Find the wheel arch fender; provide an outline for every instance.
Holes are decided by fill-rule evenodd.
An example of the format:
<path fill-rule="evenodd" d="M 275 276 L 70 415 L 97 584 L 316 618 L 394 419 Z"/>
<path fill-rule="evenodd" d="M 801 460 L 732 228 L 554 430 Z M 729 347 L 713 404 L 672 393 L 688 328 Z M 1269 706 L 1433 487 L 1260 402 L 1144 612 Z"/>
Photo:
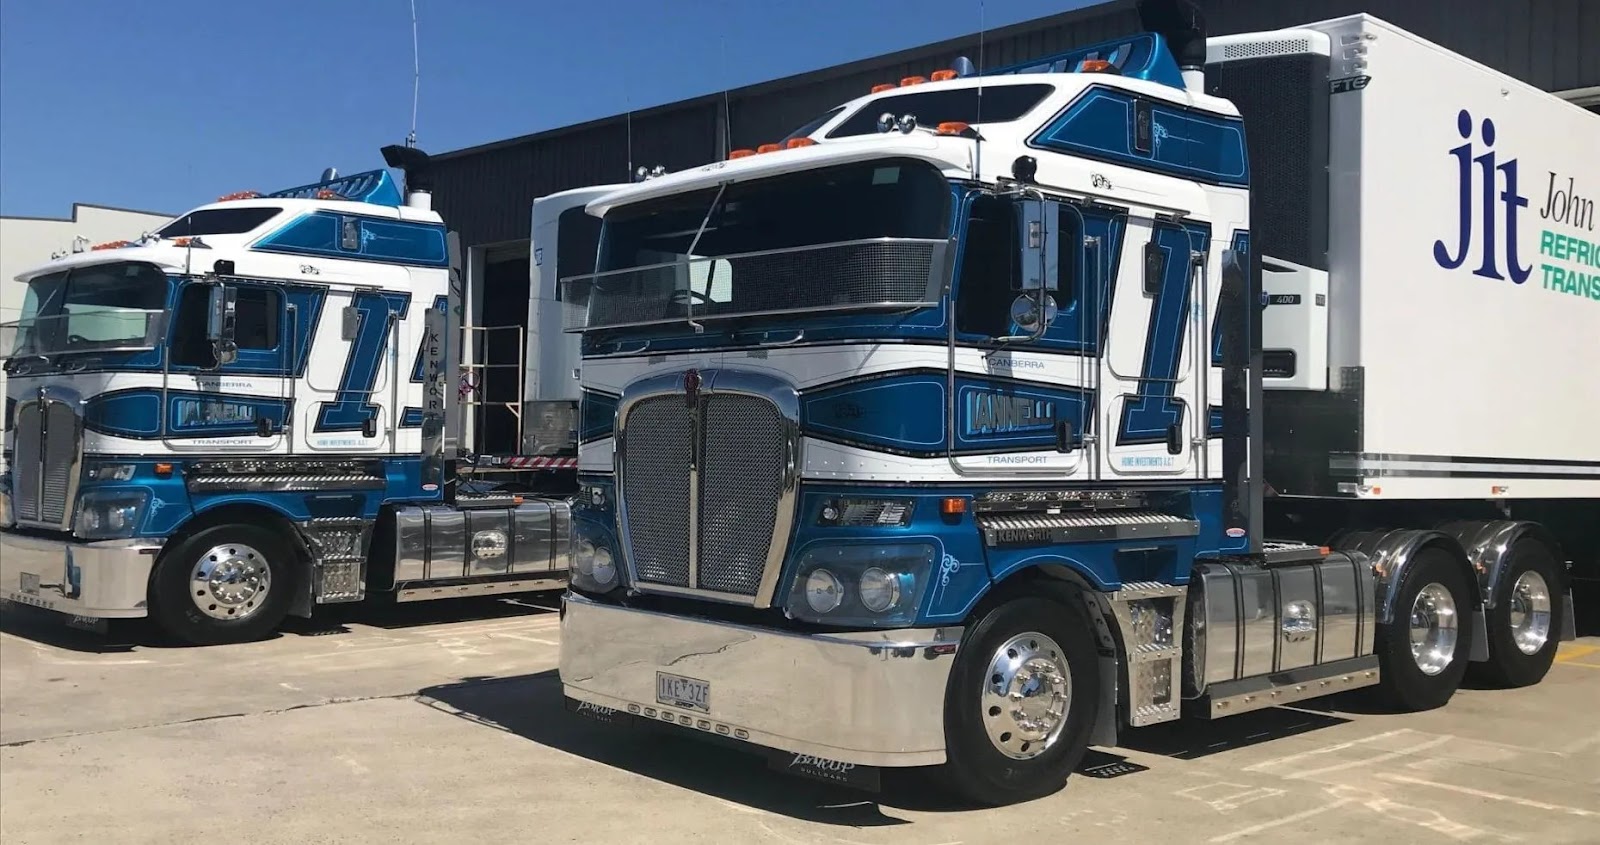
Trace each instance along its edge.
<path fill-rule="evenodd" d="M 177 527 L 164 545 L 163 554 L 176 547 L 185 539 L 204 530 L 222 525 L 239 524 L 264 526 L 285 538 L 292 553 L 290 565 L 294 578 L 289 614 L 309 618 L 312 608 L 310 589 L 311 577 L 310 565 L 311 555 L 290 515 L 271 505 L 259 502 L 222 502 L 197 511 Z"/>
<path fill-rule="evenodd" d="M 1563 559 L 1562 547 L 1552 533 L 1540 523 L 1522 520 L 1500 520 L 1485 522 L 1473 521 L 1449 523 L 1441 526 L 1439 530 L 1455 538 L 1462 548 L 1474 572 L 1484 607 L 1491 610 L 1496 607 L 1501 584 L 1514 547 L 1521 540 L 1533 540 L 1545 545 L 1559 561 Z M 1554 584 L 1549 587 L 1557 594 L 1565 590 L 1565 584 Z"/>
<path fill-rule="evenodd" d="M 1396 529 L 1351 532 L 1334 538 L 1332 547 L 1344 552 L 1360 552 L 1370 559 L 1377 582 L 1377 619 L 1380 624 L 1389 624 L 1394 620 L 1395 602 L 1405 573 L 1417 554 L 1425 549 L 1440 548 L 1447 552 L 1459 563 L 1472 586 L 1472 601 L 1480 608 L 1483 602 L 1482 588 L 1467 553 L 1459 539 L 1445 531 L 1429 529 Z"/>

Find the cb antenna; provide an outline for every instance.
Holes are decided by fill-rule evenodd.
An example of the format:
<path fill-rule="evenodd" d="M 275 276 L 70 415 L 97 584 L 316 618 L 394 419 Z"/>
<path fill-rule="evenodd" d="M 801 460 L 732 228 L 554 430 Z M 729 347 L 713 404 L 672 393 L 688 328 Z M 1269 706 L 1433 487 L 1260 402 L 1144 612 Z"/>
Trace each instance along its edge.
<path fill-rule="evenodd" d="M 420 58 L 416 4 L 415 0 L 410 0 L 411 22 L 412 26 L 414 70 L 413 85 L 413 105 L 410 131 L 406 139 L 406 147 L 416 147 L 416 133 L 420 84 Z"/>
<path fill-rule="evenodd" d="M 978 128 L 975 139 L 973 176 L 975 180 L 980 178 L 981 168 L 981 142 L 983 75 L 985 70 L 984 57 L 985 36 L 986 32 L 985 9 L 985 0 L 979 0 L 979 18 L 978 51 L 976 100 L 974 125 Z"/>

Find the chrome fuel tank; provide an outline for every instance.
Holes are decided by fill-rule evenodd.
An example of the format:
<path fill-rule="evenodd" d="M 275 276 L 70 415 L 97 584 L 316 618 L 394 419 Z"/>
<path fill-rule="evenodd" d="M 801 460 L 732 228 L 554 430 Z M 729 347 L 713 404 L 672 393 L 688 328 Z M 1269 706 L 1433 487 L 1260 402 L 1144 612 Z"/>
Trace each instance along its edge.
<path fill-rule="evenodd" d="M 1189 591 L 1186 696 L 1202 695 L 1208 686 L 1348 660 L 1372 654 L 1376 620 L 1375 574 L 1365 554 L 1337 552 L 1314 552 L 1283 563 L 1208 562 L 1197 566 Z"/>

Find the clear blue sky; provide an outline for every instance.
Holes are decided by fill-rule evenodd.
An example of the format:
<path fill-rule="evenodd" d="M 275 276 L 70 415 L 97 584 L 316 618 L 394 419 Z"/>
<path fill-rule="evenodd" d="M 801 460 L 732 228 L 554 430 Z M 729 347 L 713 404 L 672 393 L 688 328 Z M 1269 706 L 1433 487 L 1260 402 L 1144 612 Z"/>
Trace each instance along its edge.
<path fill-rule="evenodd" d="M 378 147 L 404 140 L 411 120 L 412 60 L 409 0 L 282 0 L 269 4 L 224 0 L 0 0 L 0 215 L 64 216 L 75 201 L 176 213 L 234 190 L 271 190 L 312 181 L 328 165 L 349 173 L 382 165 Z M 418 137 L 421 148 L 438 152 L 506 138 L 827 66 L 974 32 L 979 26 L 978 0 L 419 0 L 422 77 Z M 1088 0 L 983 0 L 986 25 L 992 28 L 1088 5 Z"/>

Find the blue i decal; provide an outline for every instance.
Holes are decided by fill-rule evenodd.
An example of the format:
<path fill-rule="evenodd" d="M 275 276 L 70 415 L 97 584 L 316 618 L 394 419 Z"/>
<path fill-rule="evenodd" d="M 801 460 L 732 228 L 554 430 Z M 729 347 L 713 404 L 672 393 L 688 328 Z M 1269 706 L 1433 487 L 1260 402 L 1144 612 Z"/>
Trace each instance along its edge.
<path fill-rule="evenodd" d="M 325 403 L 320 408 L 313 431 L 318 433 L 329 432 L 360 431 L 366 422 L 377 415 L 377 407 L 369 402 L 381 365 L 392 322 L 405 319 L 411 297 L 408 293 L 363 291 L 353 295 L 351 306 L 358 314 L 358 326 L 350 346 L 334 401 Z"/>
<path fill-rule="evenodd" d="M 1191 295 L 1191 251 L 1206 252 L 1209 247 L 1210 232 L 1208 226 L 1157 221 L 1154 226 L 1145 271 L 1152 302 L 1142 366 L 1136 396 L 1124 402 L 1117 445 L 1131 445 L 1166 442 L 1169 427 L 1183 423 L 1185 405 L 1174 398 L 1188 320 Z"/>

